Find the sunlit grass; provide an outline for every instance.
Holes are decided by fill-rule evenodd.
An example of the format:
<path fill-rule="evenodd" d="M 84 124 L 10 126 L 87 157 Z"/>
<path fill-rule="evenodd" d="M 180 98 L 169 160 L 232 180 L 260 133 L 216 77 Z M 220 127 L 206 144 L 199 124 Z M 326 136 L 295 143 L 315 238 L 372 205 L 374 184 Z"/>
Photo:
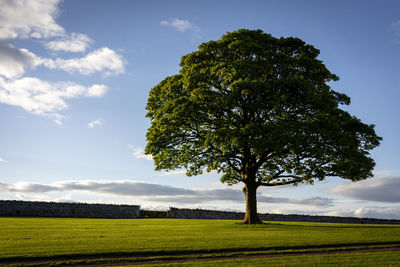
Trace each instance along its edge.
<path fill-rule="evenodd" d="M 374 245 L 400 244 L 400 226 L 386 225 L 363 225 L 312 223 L 285 223 L 273 222 L 262 225 L 240 225 L 237 221 L 209 220 L 159 219 L 79 219 L 57 218 L 0 218 L 0 259 L 28 257 L 48 257 L 68 255 L 123 254 L 128 253 L 138 255 L 146 253 L 165 255 L 175 254 L 179 252 L 190 253 L 214 253 L 265 250 L 284 250 L 308 248 L 335 247 L 359 245 Z"/>

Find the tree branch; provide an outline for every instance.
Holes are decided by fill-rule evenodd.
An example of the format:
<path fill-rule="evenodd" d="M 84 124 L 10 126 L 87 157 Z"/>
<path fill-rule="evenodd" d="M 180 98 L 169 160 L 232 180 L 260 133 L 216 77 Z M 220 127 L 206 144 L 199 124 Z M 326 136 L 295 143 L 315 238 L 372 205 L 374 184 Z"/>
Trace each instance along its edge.
<path fill-rule="evenodd" d="M 240 173 L 240 169 L 238 169 L 235 165 L 234 167 L 234 163 L 233 165 L 229 160 L 225 163 L 229 164 L 227 165 L 232 168 L 232 169 L 238 173 Z"/>
<path fill-rule="evenodd" d="M 289 178 L 300 179 L 303 177 L 292 175 L 280 175 L 275 177 L 276 178 Z"/>
<path fill-rule="evenodd" d="M 273 179 L 274 179 L 278 178 L 280 174 L 284 173 L 284 170 L 281 170 L 277 172 L 273 177 Z"/>
<path fill-rule="evenodd" d="M 257 162 L 256 160 L 255 167 L 258 170 L 271 156 L 269 152 L 265 152 L 267 153 L 264 153 L 261 155 L 259 160 Z"/>
<path fill-rule="evenodd" d="M 285 182 L 272 183 L 274 184 L 259 182 L 256 184 L 259 186 L 277 186 L 282 185 L 293 184 L 299 182 L 296 180 L 293 180 Z"/>

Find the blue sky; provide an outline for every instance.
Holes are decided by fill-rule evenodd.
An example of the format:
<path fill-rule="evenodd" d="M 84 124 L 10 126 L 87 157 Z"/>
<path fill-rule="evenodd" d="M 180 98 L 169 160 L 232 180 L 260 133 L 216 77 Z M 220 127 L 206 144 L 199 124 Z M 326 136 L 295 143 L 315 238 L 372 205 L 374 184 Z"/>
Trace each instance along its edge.
<path fill-rule="evenodd" d="M 147 208 L 190 207 L 244 211 L 244 199 L 239 186 L 228 187 L 220 183 L 217 174 L 207 174 L 189 178 L 182 174 L 182 170 L 167 173 L 155 172 L 153 162 L 143 155 L 146 130 L 149 126 L 149 120 L 145 118 L 145 106 L 150 89 L 167 76 L 179 72 L 180 57 L 195 50 L 200 43 L 220 39 L 222 34 L 242 28 L 260 29 L 277 37 L 298 37 L 321 50 L 320 56 L 330 71 L 338 75 L 341 81 L 330 84 L 334 90 L 345 93 L 353 99 L 351 105 L 345 108 L 364 122 L 376 124 L 376 132 L 384 138 L 381 145 L 371 153 L 376 162 L 375 177 L 359 183 L 349 183 L 334 177 L 313 186 L 305 185 L 261 189 L 259 193 L 259 212 L 270 212 L 341 215 L 400 219 L 400 195 L 396 190 L 400 185 L 400 142 L 397 137 L 400 130 L 399 116 L 400 80 L 400 3 L 396 1 L 101 1 L 66 1 L 0 0 L 0 184 L 0 199 L 10 199 L 140 204 Z"/>

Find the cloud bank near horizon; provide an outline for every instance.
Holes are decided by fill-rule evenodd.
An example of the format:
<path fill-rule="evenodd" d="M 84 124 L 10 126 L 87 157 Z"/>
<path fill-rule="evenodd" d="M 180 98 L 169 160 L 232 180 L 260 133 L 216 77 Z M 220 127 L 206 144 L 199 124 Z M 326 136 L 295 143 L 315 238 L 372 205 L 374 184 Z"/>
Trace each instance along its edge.
<path fill-rule="evenodd" d="M 241 190 L 226 188 L 228 189 L 189 189 L 157 184 L 126 180 L 97 181 L 93 180 L 88 180 L 84 181 L 62 181 L 46 184 L 27 182 L 22 182 L 11 184 L 0 182 L 0 192 L 24 194 L 41 194 L 53 192 L 58 192 L 81 191 L 92 193 L 109 195 L 134 197 L 140 200 L 163 203 L 190 204 L 206 203 L 215 201 L 234 202 L 244 202 L 244 197 Z M 257 198 L 259 203 L 270 203 L 291 204 L 312 206 L 327 207 L 333 206 L 333 200 L 328 198 L 315 197 L 305 198 L 288 198 L 267 196 L 259 193 Z"/>
<path fill-rule="evenodd" d="M 337 186 L 327 190 L 328 193 L 334 194 L 354 199 L 368 201 L 372 201 L 388 203 L 400 203 L 400 195 L 398 191 L 400 187 L 400 176 L 381 176 L 379 177 L 375 177 L 365 180 L 354 183 L 348 183 L 343 185 Z"/>
<path fill-rule="evenodd" d="M 74 202 L 82 202 L 82 199 L 74 199 L 73 195 L 85 193 L 85 202 L 94 203 L 109 203 L 120 204 L 124 203 L 137 204 L 160 209 L 164 209 L 171 205 L 184 207 L 223 210 L 227 210 L 226 205 L 230 206 L 229 210 L 241 211 L 240 206 L 244 204 L 244 197 L 241 190 L 230 188 L 190 189 L 130 180 L 72 180 L 70 181 L 60 181 L 47 184 L 30 182 L 6 183 L 0 181 L 0 191 L 6 196 L 13 196 L 17 199 L 39 201 Z M 377 203 L 372 203 L 364 207 L 352 208 L 338 200 L 332 198 L 320 197 L 294 198 L 269 196 L 259 192 L 257 196 L 258 204 L 271 204 L 268 209 L 262 208 L 263 212 L 286 214 L 302 214 L 373 218 L 394 219 L 400 219 L 400 206 L 393 202 L 386 202 L 385 207 Z M 398 177 L 384 177 L 366 180 L 376 185 L 387 184 L 380 189 L 384 191 L 387 185 L 395 186 Z M 343 185 L 344 190 L 340 194 L 337 186 L 330 190 L 336 194 L 349 197 L 355 187 L 360 182 L 347 185 Z M 355 199 L 359 200 L 360 196 L 368 195 L 368 189 L 372 190 L 373 186 L 362 184 L 360 195 L 352 195 Z M 369 197 L 369 202 L 376 198 Z M 126 197 L 133 200 L 122 200 Z M 292 209 L 298 205 L 299 209 Z M 382 191 L 380 195 L 385 195 Z"/>

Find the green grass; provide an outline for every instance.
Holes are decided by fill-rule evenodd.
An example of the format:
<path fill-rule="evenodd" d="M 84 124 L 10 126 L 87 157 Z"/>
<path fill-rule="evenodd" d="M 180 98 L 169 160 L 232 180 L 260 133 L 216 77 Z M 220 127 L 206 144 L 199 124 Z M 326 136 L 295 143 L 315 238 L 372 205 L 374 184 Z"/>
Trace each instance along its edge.
<path fill-rule="evenodd" d="M 236 221 L 208 220 L 154 219 L 79 219 L 57 218 L 0 218 L 0 261 L 12 258 L 55 257 L 102 254 L 116 254 L 143 257 L 147 254 L 152 255 L 176 256 L 180 253 L 197 254 L 192 257 L 201 257 L 200 254 L 210 253 L 216 257 L 230 255 L 244 255 L 262 253 L 285 253 L 315 250 L 345 249 L 352 246 L 374 246 L 378 247 L 393 246 L 400 246 L 400 226 L 388 225 L 364 225 L 342 224 L 308 223 L 283 223 L 273 222 L 262 225 L 241 225 Z"/>
<path fill-rule="evenodd" d="M 146 266 L 172 266 L 176 267 L 183 266 L 250 266 L 254 267 L 257 266 L 283 266 L 287 267 L 292 266 L 354 266 L 358 267 L 377 266 L 400 266 L 400 252 L 377 252 L 373 253 L 356 253 L 339 255 L 320 255 L 304 256 L 282 257 L 268 258 L 246 259 L 227 260 L 203 262 L 180 263 L 162 264 L 152 264 Z"/>

